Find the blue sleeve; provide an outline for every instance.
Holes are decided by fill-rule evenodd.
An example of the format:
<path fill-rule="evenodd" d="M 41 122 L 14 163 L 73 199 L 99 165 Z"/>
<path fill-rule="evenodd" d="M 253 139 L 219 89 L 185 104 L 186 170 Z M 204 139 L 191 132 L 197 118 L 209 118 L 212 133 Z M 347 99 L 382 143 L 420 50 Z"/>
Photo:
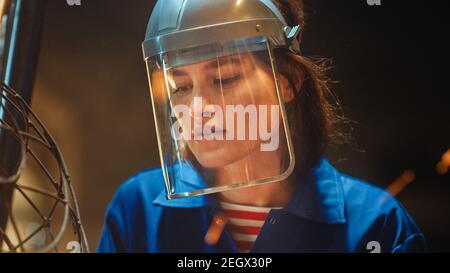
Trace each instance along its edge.
<path fill-rule="evenodd" d="M 400 202 L 388 192 L 364 182 L 345 176 L 343 181 L 346 203 L 346 209 L 348 232 L 349 250 L 355 252 L 380 252 L 384 253 L 405 252 L 423 252 L 427 251 L 426 241 L 423 233 L 414 220 Z"/>
<path fill-rule="evenodd" d="M 131 177 L 120 186 L 109 205 L 106 214 L 104 226 L 102 231 L 97 249 L 97 252 L 158 252 L 158 242 L 157 238 L 159 222 L 162 212 L 162 208 L 153 205 L 153 201 L 163 190 L 164 183 L 161 168 L 153 168 L 141 172 Z"/>
<path fill-rule="evenodd" d="M 419 252 L 426 252 L 427 250 L 425 239 L 423 234 L 421 233 L 416 233 L 412 234 L 402 242 L 395 247 L 392 251 L 393 253 L 412 252 L 416 253 Z"/>
<path fill-rule="evenodd" d="M 424 235 L 413 219 L 402 205 L 396 200 L 397 205 L 392 214 L 394 215 L 390 224 L 397 228 L 393 241 L 393 245 L 391 248 L 391 253 L 408 252 L 427 252 L 427 247 L 425 237 Z M 392 230 L 393 228 L 388 228 L 389 222 L 387 222 L 387 230 Z"/>
<path fill-rule="evenodd" d="M 108 207 L 106 214 L 104 226 L 102 231 L 97 249 L 97 253 L 107 253 L 124 252 L 126 251 L 123 237 L 122 236 L 124 228 L 123 218 L 119 215 L 122 210 L 119 202 L 121 198 L 122 194 L 121 188 L 119 189 L 111 202 Z"/>
<path fill-rule="evenodd" d="M 375 239 L 375 241 L 379 241 L 381 245 L 381 252 L 390 253 L 413 252 L 411 253 L 422 252 L 426 252 L 427 248 L 424 235 L 415 222 L 406 210 L 393 196 L 387 203 L 391 203 L 385 208 L 381 207 L 381 211 L 383 211 L 374 223 L 367 235 L 366 242 L 370 239 Z"/>

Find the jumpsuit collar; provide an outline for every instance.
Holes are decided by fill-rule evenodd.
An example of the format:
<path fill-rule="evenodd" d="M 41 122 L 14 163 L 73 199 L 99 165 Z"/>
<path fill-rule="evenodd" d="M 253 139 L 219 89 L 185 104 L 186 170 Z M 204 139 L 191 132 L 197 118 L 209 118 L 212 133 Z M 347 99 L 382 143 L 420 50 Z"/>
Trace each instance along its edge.
<path fill-rule="evenodd" d="M 344 197 L 341 176 L 335 168 L 325 159 L 322 157 L 318 163 L 309 174 L 303 177 L 296 188 L 295 192 L 284 208 L 283 210 L 298 217 L 305 218 L 312 221 L 329 224 L 341 224 L 346 222 L 344 210 Z M 163 190 L 153 202 L 156 205 L 165 207 L 180 208 L 214 208 L 218 207 L 218 203 L 214 194 L 168 200 L 166 197 L 166 190 Z M 194 190 L 199 188 L 191 183 L 186 183 L 182 186 L 186 190 Z"/>

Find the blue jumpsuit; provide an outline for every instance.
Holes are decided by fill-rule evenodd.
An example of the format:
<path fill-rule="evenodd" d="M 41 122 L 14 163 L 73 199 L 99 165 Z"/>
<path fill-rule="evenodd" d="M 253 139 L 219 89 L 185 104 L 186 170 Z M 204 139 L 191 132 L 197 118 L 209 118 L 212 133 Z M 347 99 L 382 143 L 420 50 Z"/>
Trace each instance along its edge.
<path fill-rule="evenodd" d="M 309 175 L 300 181 L 295 193 L 283 209 L 271 210 L 250 252 L 278 253 L 319 252 L 419 252 L 426 251 L 426 244 L 423 234 L 414 221 L 399 202 L 385 191 L 338 172 L 327 160 L 322 159 Z M 237 247 L 230 234 L 225 230 L 217 244 L 212 246 L 205 243 L 204 238 L 213 216 L 219 209 L 215 195 L 207 195 L 166 201 L 162 169 L 154 168 L 139 173 L 128 180 L 117 191 L 107 210 L 105 221 L 97 252 L 237 252 Z M 185 185 L 187 190 L 191 185 Z"/>

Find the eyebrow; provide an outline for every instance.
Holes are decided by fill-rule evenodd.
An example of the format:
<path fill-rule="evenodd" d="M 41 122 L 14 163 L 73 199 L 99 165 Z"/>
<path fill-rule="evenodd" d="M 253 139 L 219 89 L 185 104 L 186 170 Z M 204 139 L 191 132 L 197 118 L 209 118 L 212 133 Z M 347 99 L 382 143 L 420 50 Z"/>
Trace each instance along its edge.
<path fill-rule="evenodd" d="M 221 66 L 229 64 L 241 64 L 241 61 L 239 57 L 221 57 L 217 60 L 211 61 L 207 64 L 205 65 L 204 69 L 213 69 L 219 67 L 217 66 Z M 187 74 L 184 70 L 174 68 L 172 71 L 172 75 L 175 76 L 183 76 Z"/>
<path fill-rule="evenodd" d="M 240 64 L 241 62 L 239 58 L 237 57 L 222 57 L 215 61 L 212 61 L 205 66 L 205 69 L 212 69 L 218 67 L 216 66 L 220 66 L 225 65 L 230 63 L 233 64 Z"/>

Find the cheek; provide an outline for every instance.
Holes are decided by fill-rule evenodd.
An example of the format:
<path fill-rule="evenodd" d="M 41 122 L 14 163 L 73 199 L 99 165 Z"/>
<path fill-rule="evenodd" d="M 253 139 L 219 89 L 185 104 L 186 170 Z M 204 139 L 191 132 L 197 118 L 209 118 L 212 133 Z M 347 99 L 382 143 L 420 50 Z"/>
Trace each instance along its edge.
<path fill-rule="evenodd" d="M 232 102 L 229 104 L 238 105 L 240 104 L 245 105 L 277 105 L 278 103 L 277 94 L 273 77 L 269 76 L 265 71 L 259 70 L 252 74 L 252 76 L 247 78 L 241 83 L 241 87 L 237 90 L 234 91 L 234 96 L 230 98 Z"/>

